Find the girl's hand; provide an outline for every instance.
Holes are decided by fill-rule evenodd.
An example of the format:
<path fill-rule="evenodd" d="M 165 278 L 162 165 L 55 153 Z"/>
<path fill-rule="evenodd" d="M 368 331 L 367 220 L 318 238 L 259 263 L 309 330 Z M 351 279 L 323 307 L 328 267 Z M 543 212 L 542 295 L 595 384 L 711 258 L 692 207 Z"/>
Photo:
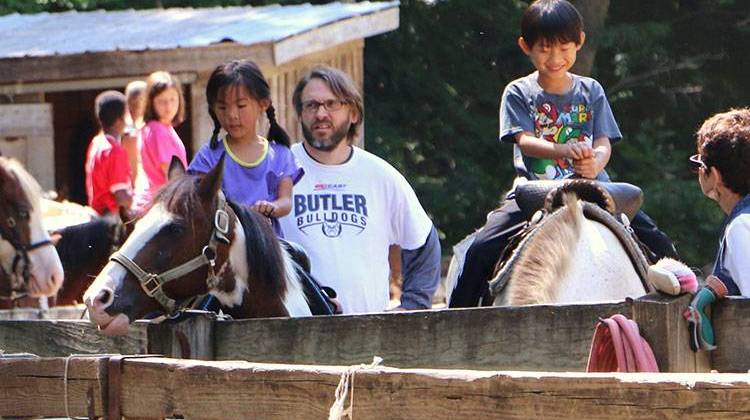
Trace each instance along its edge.
<path fill-rule="evenodd" d="M 264 216 L 269 218 L 274 216 L 276 209 L 277 208 L 275 204 L 264 200 L 260 200 L 251 206 L 251 209 L 254 210 Z"/>

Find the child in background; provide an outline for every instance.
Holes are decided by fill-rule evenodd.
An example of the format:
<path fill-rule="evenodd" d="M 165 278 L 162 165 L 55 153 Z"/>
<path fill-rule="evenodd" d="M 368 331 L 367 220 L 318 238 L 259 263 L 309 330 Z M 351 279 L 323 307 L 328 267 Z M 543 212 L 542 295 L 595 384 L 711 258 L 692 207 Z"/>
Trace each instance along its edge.
<path fill-rule="evenodd" d="M 177 156 L 186 167 L 187 160 L 185 147 L 174 128 L 184 120 L 184 100 L 179 80 L 167 72 L 157 70 L 148 77 L 146 90 L 147 98 L 144 120 L 145 124 L 142 130 L 142 137 L 140 154 L 143 171 L 145 175 L 145 183 L 139 180 L 136 190 L 135 209 L 140 212 L 150 201 L 157 189 L 167 182 L 167 170 L 173 156 Z"/>
<path fill-rule="evenodd" d="M 508 84 L 503 93 L 500 108 L 500 141 L 514 145 L 514 163 L 518 177 L 514 184 L 527 180 L 546 179 L 560 180 L 574 176 L 606 182 L 611 181 L 605 169 L 611 154 L 611 144 L 620 140 L 621 134 L 602 87 L 595 79 L 569 73 L 585 40 L 582 17 L 573 5 L 565 0 L 537 0 L 531 4 L 523 14 L 518 45 L 529 58 L 536 71 Z M 450 307 L 476 306 L 482 296 L 487 295 L 487 286 L 499 257 L 507 245 L 510 238 L 524 226 L 525 221 L 515 201 L 515 192 L 511 191 L 502 206 L 488 215 L 487 221 L 466 253 L 464 266 L 450 300 Z M 631 226 L 640 240 L 653 252 L 652 262 L 664 257 L 678 258 L 671 241 L 641 209 L 631 221 Z"/>
<path fill-rule="evenodd" d="M 281 128 L 276 120 L 274 107 L 271 102 L 269 86 L 258 66 L 250 60 L 236 60 L 218 66 L 211 75 L 206 90 L 209 112 L 214 124 L 214 131 L 209 144 L 204 144 L 197 153 L 187 170 L 191 173 L 207 173 L 226 152 L 225 168 L 222 188 L 228 199 L 247 206 L 270 219 L 277 235 L 283 236 L 277 218 L 287 215 L 291 210 L 291 196 L 293 186 L 304 173 L 289 149 L 290 143 L 287 133 Z M 270 124 L 267 138 L 257 135 L 256 129 L 259 118 L 265 112 Z M 222 128 L 227 132 L 225 138 L 218 138 Z"/>
<path fill-rule="evenodd" d="M 141 80 L 131 81 L 126 87 L 125 92 L 129 114 L 126 120 L 126 127 L 125 132 L 122 137 L 122 144 L 128 153 L 129 161 L 134 184 L 138 175 L 138 171 L 140 159 L 139 153 L 140 131 L 144 124 L 143 120 L 146 102 L 145 97 L 146 82 Z"/>
<path fill-rule="evenodd" d="M 100 93 L 95 99 L 95 112 L 101 127 L 102 131 L 93 138 L 87 150 L 85 169 L 86 177 L 86 187 L 89 206 L 102 215 L 108 213 L 119 214 L 120 206 L 128 210 L 132 203 L 132 181 L 127 153 L 120 143 L 120 139 L 125 129 L 127 112 L 126 97 L 122 93 L 111 90 Z"/>

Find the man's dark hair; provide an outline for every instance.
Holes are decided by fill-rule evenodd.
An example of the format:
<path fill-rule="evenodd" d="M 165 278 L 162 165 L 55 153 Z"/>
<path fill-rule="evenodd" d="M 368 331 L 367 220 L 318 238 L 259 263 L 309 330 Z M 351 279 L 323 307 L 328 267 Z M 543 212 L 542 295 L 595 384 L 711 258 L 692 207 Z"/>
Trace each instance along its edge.
<path fill-rule="evenodd" d="M 118 119 L 126 117 L 127 99 L 123 93 L 113 90 L 109 90 L 101 93 L 95 98 L 95 113 L 103 130 L 104 129 L 108 129 L 114 125 Z"/>
<path fill-rule="evenodd" d="M 521 23 L 521 35 L 530 49 L 539 40 L 551 43 L 558 42 L 562 43 L 573 42 L 578 45 L 582 42 L 581 33 L 583 29 L 583 19 L 577 9 L 567 0 L 537 0 L 528 7 L 523 15 Z"/>
<path fill-rule="evenodd" d="M 714 115 L 705 121 L 697 133 L 697 150 L 703 162 L 709 167 L 716 167 L 721 174 L 725 185 L 732 191 L 742 196 L 750 194 L 750 108 L 736 109 Z"/>

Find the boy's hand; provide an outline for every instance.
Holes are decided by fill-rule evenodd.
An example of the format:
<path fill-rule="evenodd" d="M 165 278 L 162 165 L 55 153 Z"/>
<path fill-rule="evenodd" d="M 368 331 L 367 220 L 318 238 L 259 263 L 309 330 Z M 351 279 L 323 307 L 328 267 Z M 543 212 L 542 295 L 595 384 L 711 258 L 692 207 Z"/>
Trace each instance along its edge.
<path fill-rule="evenodd" d="M 276 209 L 276 205 L 270 202 L 262 200 L 260 200 L 251 206 L 251 209 L 261 214 L 266 217 L 273 217 L 274 213 Z"/>
<path fill-rule="evenodd" d="M 598 156 L 592 154 L 592 156 L 582 159 L 573 159 L 573 168 L 576 173 L 585 178 L 594 179 L 603 168 L 604 166 L 597 157 Z"/>
<path fill-rule="evenodd" d="M 566 148 L 564 157 L 574 160 L 583 160 L 593 158 L 593 151 L 592 147 L 584 142 L 569 142 L 565 144 Z"/>

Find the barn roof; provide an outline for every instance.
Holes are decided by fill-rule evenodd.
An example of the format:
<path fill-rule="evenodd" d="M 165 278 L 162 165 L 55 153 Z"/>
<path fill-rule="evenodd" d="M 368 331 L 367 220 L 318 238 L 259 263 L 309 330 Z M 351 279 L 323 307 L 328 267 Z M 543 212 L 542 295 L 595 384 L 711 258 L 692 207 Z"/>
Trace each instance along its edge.
<path fill-rule="evenodd" d="M 244 45 L 281 42 L 290 38 L 345 21 L 380 13 L 398 13 L 398 1 L 343 3 L 336 2 L 323 5 L 301 5 L 249 7 L 179 8 L 142 10 L 44 13 L 26 15 L 16 14 L 0 16 L 0 33 L 4 34 L 0 47 L 0 60 L 10 58 L 41 57 L 119 51 L 140 51 L 203 47 L 219 43 L 232 42 Z M 347 41 L 354 37 L 363 38 L 396 29 L 392 23 L 381 24 L 382 20 L 375 20 L 348 27 L 346 33 L 340 35 L 341 41 Z"/>

